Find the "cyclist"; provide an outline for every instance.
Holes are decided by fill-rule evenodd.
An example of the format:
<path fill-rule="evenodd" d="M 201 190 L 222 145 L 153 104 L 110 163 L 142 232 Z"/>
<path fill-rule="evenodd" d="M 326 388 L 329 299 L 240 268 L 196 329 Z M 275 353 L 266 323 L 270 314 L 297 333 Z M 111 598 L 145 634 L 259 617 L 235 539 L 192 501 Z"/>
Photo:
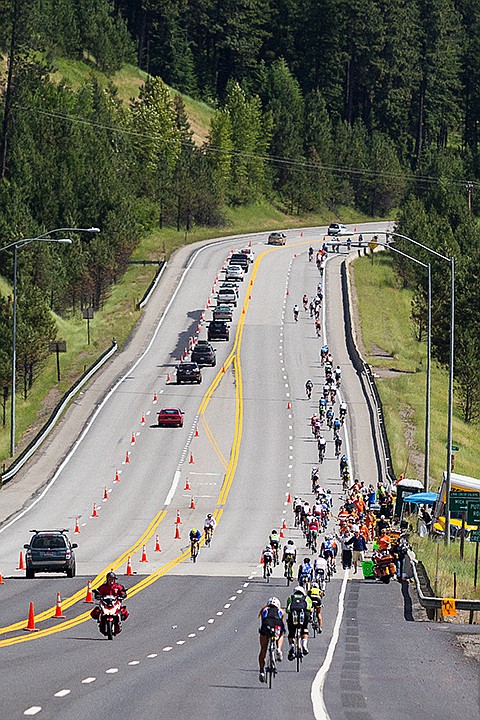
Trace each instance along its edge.
<path fill-rule="evenodd" d="M 314 571 L 315 581 L 323 591 L 325 591 L 327 575 L 328 571 L 328 565 L 326 560 L 322 555 L 316 557 L 314 561 Z"/>
<path fill-rule="evenodd" d="M 336 435 L 335 436 L 335 457 L 339 457 L 342 447 L 342 439 L 338 434 Z"/>
<path fill-rule="evenodd" d="M 306 591 L 302 586 L 297 586 L 294 590 L 293 594 L 288 598 L 286 607 L 289 647 L 288 660 L 293 661 L 295 657 L 295 635 L 298 627 L 300 627 L 302 651 L 304 655 L 308 655 L 308 625 L 310 618 L 312 605 L 311 600 L 308 596 Z"/>
<path fill-rule="evenodd" d="M 323 626 L 322 619 L 322 598 L 324 595 L 324 591 L 320 589 L 318 582 L 313 582 L 308 594 L 311 600 L 312 604 L 312 612 L 314 612 L 316 616 L 318 629 L 317 631 L 320 635 L 322 632 Z"/>
<path fill-rule="evenodd" d="M 191 545 L 191 556 L 192 558 L 195 553 L 195 545 L 198 553 L 200 539 L 201 537 L 201 531 L 195 528 L 190 529 L 189 537 Z"/>
<path fill-rule="evenodd" d="M 278 552 L 280 541 L 279 531 L 275 530 L 271 531 L 269 538 L 269 544 L 273 551 L 274 565 L 278 565 Z"/>
<path fill-rule="evenodd" d="M 308 296 L 305 294 L 304 293 L 303 300 L 303 306 L 305 311 L 307 311 L 308 307 Z"/>
<path fill-rule="evenodd" d="M 321 547 L 320 554 L 326 559 L 329 569 L 332 574 L 336 572 L 336 565 L 337 545 L 332 534 L 327 534 L 323 542 Z"/>
<path fill-rule="evenodd" d="M 334 372 L 335 380 L 338 388 L 339 386 L 340 388 L 341 380 L 341 367 L 338 365 L 337 365 Z"/>
<path fill-rule="evenodd" d="M 308 252 L 309 262 L 311 262 L 313 258 L 314 252 L 314 250 L 312 246 L 310 246 Z"/>
<path fill-rule="evenodd" d="M 348 467 L 349 461 L 348 462 L 348 457 L 345 455 L 343 455 L 340 459 L 340 473 L 342 473 L 345 467 Z"/>
<path fill-rule="evenodd" d="M 335 385 L 332 384 L 330 388 L 330 400 L 332 404 L 334 404 L 336 400 L 337 389 Z"/>
<path fill-rule="evenodd" d="M 326 439 L 322 436 L 321 435 L 318 439 L 317 443 L 318 449 L 319 462 L 322 463 L 324 459 L 326 451 Z"/>
<path fill-rule="evenodd" d="M 297 496 L 295 497 L 294 498 L 293 505 L 293 509 L 295 516 L 295 527 L 296 527 L 300 526 L 301 522 L 301 518 L 303 507 L 303 503 L 301 499 Z"/>
<path fill-rule="evenodd" d="M 325 397 L 321 397 L 319 400 L 319 417 L 321 423 L 325 419 L 327 407 L 327 401 Z"/>
<path fill-rule="evenodd" d="M 330 387 L 328 383 L 325 383 L 323 387 L 322 392 L 323 397 L 327 403 L 330 393 Z"/>
<path fill-rule="evenodd" d="M 333 408 L 329 407 L 326 413 L 326 417 L 327 425 L 329 429 L 332 429 L 334 417 L 334 413 Z"/>
<path fill-rule="evenodd" d="M 216 521 L 213 517 L 211 513 L 208 513 L 204 521 L 204 531 L 205 539 L 206 543 L 209 543 L 213 535 L 216 525 Z"/>
<path fill-rule="evenodd" d="M 307 379 L 306 383 L 305 384 L 305 389 L 307 397 L 310 401 L 313 388 L 313 383 L 311 379 Z"/>
<path fill-rule="evenodd" d="M 317 544 L 317 540 L 319 532 L 319 525 L 317 517 L 313 514 L 309 517 L 309 522 L 307 536 L 307 546 L 311 546 L 312 552 L 316 552 Z"/>
<path fill-rule="evenodd" d="M 319 339 L 321 336 L 321 321 L 319 317 L 315 319 L 315 327 L 316 335 Z"/>
<path fill-rule="evenodd" d="M 320 352 L 320 356 L 322 366 L 323 365 L 328 355 L 328 345 L 324 345 L 321 349 Z"/>
<path fill-rule="evenodd" d="M 340 420 L 339 418 L 335 418 L 333 422 L 333 428 L 334 436 L 337 436 L 340 430 L 341 424 Z"/>
<path fill-rule="evenodd" d="M 312 492 L 314 493 L 316 492 L 318 488 L 319 478 L 319 470 L 317 466 L 313 466 L 311 472 L 311 476 Z"/>
<path fill-rule="evenodd" d="M 339 415 L 341 423 L 343 424 L 345 420 L 347 412 L 347 405 L 345 401 L 340 402 L 339 411 Z"/>
<path fill-rule="evenodd" d="M 297 553 L 297 549 L 295 545 L 293 540 L 288 540 L 286 545 L 284 547 L 282 561 L 284 564 L 284 576 L 287 578 L 289 565 L 293 568 L 293 566 L 296 562 Z"/>
<path fill-rule="evenodd" d="M 264 577 L 267 577 L 267 571 L 272 572 L 273 568 L 273 563 L 274 557 L 272 549 L 270 545 L 266 545 L 266 546 L 262 552 L 262 560 L 264 568 L 264 574 L 263 572 Z"/>
<path fill-rule="evenodd" d="M 298 581 L 300 585 L 308 590 L 311 582 L 313 578 L 313 568 L 310 561 L 310 558 L 306 557 L 301 565 L 300 565 L 298 573 Z"/>
<path fill-rule="evenodd" d="M 261 609 L 259 613 L 261 620 L 261 626 L 259 630 L 260 638 L 259 669 L 259 682 L 265 682 L 265 662 L 268 645 L 270 638 L 274 635 L 277 639 L 277 643 L 276 658 L 279 663 L 283 660 L 282 648 L 285 630 L 284 620 L 285 616 L 278 598 L 272 596 Z"/>
<path fill-rule="evenodd" d="M 299 309 L 297 304 L 295 304 L 293 308 L 293 314 L 295 322 L 298 322 Z"/>

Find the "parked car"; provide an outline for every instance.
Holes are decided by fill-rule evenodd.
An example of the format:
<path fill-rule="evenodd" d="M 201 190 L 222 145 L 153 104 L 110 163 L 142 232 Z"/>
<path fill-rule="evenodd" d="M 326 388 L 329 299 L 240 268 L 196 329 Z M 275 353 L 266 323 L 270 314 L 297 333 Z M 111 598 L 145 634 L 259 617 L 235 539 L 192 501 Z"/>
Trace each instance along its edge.
<path fill-rule="evenodd" d="M 191 360 L 196 363 L 200 366 L 210 366 L 214 367 L 216 364 L 216 357 L 215 350 L 209 342 L 205 341 L 198 341 L 191 354 Z"/>
<path fill-rule="evenodd" d="M 221 287 L 218 292 L 217 297 L 217 304 L 232 304 L 235 308 L 237 304 L 237 295 L 232 289 L 228 288 L 223 288 Z"/>
<path fill-rule="evenodd" d="M 268 244 L 275 245 L 285 245 L 286 239 L 286 235 L 282 232 L 271 232 L 268 238 Z"/>
<path fill-rule="evenodd" d="M 202 376 L 200 368 L 196 362 L 183 362 L 176 366 L 176 374 L 177 384 L 184 382 L 198 383 L 199 385 L 202 381 Z"/>
<path fill-rule="evenodd" d="M 243 281 L 244 277 L 244 272 L 243 268 L 238 265 L 229 265 L 227 266 L 225 278 L 228 281 L 233 280 L 239 281 Z"/>
<path fill-rule="evenodd" d="M 238 265 L 246 272 L 248 271 L 250 262 L 246 254 L 242 252 L 234 252 L 231 256 L 229 260 L 229 265 Z"/>
<path fill-rule="evenodd" d="M 183 427 L 183 417 L 184 413 L 178 408 L 163 408 L 158 412 L 157 417 L 158 426 L 164 426 Z"/>
<path fill-rule="evenodd" d="M 338 223 L 331 223 L 328 228 L 327 233 L 328 235 L 333 236 L 343 232 L 344 231 L 346 231 L 346 226 L 342 224 Z"/>
<path fill-rule="evenodd" d="M 228 305 L 222 304 L 224 305 L 218 305 L 213 308 L 213 320 L 224 320 L 232 323 L 233 317 L 233 312 L 232 308 Z"/>
<path fill-rule="evenodd" d="M 26 552 L 25 556 L 26 574 L 26 578 L 33 579 L 36 572 L 64 572 L 70 578 L 74 578 L 76 571 L 76 563 L 74 549 L 78 544 L 72 543 L 66 534 L 69 530 L 64 529 L 60 530 L 33 530 L 33 535 L 29 544 L 24 545 Z"/>
<path fill-rule="evenodd" d="M 222 289 L 227 289 L 231 290 L 235 293 L 237 298 L 238 298 L 239 294 L 238 284 L 235 282 L 230 282 L 224 281 L 220 287 L 220 291 Z"/>
<path fill-rule="evenodd" d="M 225 321 L 216 320 L 209 323 L 207 331 L 207 336 L 208 340 L 229 340 L 229 327 Z"/>

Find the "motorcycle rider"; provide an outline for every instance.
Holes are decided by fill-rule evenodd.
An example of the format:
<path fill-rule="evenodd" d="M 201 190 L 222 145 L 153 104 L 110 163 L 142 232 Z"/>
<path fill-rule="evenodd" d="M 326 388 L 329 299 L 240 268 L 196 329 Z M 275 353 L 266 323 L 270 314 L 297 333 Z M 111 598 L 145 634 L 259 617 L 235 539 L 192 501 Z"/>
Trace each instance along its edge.
<path fill-rule="evenodd" d="M 95 591 L 95 597 L 102 597 L 109 596 L 118 597 L 121 599 L 125 599 L 127 597 L 127 593 L 125 587 L 117 582 L 118 579 L 116 574 L 110 570 L 106 575 L 105 583 L 100 586 Z"/>

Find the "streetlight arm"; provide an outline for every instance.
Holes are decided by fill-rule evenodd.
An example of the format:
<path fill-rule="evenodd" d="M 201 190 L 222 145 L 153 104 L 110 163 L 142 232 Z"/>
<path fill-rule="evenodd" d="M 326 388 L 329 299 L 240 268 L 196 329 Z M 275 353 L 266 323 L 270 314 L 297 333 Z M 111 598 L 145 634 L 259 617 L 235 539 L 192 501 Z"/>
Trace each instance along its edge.
<path fill-rule="evenodd" d="M 51 235 L 58 232 L 65 232 L 67 231 L 74 232 L 100 233 L 100 229 L 95 227 L 87 228 L 57 228 L 42 234 L 33 238 L 26 238 L 15 241 L 1 248 L 0 247 L 0 252 L 16 246 L 18 249 L 38 240 L 40 241 L 63 243 L 72 243 L 71 239 L 67 238 L 59 239 L 48 237 Z"/>
<path fill-rule="evenodd" d="M 366 235 L 377 235 L 382 234 L 382 235 L 398 237 L 406 240 L 446 261 L 450 262 L 450 258 L 415 240 L 405 235 L 392 231 L 386 231 L 365 231 L 359 234 Z"/>
<path fill-rule="evenodd" d="M 424 263 L 421 261 L 408 254 L 401 251 L 389 244 L 385 244 L 379 243 L 379 246 L 387 248 L 392 251 L 400 255 L 409 259 L 425 268 L 429 268 L 429 264 Z"/>

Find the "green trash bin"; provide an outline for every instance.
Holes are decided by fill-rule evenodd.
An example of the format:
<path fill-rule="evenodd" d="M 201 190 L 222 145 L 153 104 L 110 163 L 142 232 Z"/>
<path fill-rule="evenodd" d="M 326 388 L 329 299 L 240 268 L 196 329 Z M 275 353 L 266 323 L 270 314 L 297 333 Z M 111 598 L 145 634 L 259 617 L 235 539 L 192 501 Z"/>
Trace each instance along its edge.
<path fill-rule="evenodd" d="M 366 560 L 362 561 L 362 567 L 363 575 L 365 579 L 370 578 L 374 578 L 375 576 L 373 568 L 374 568 L 374 561 L 372 560 Z"/>

